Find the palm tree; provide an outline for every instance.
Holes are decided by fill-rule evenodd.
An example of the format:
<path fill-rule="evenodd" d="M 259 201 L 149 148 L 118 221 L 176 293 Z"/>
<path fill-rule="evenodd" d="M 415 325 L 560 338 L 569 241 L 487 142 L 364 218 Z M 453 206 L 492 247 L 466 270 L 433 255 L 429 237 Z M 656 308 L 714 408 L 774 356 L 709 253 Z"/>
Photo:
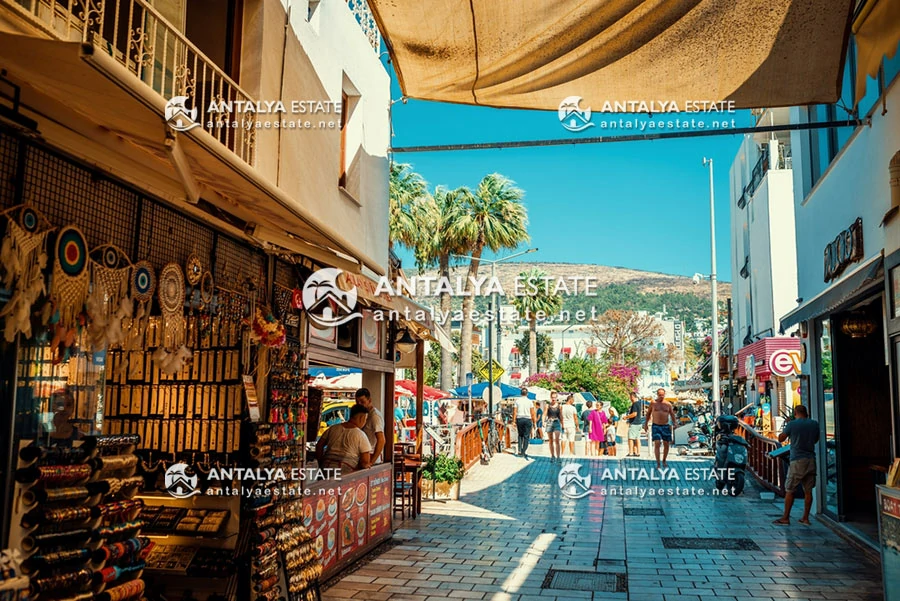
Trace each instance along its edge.
<path fill-rule="evenodd" d="M 405 246 L 416 254 L 416 262 L 420 263 L 422 248 L 421 237 L 422 229 L 420 221 L 423 210 L 423 206 L 429 197 L 426 183 L 422 176 L 415 172 L 409 164 L 397 163 L 391 163 L 390 168 L 389 195 L 390 200 L 389 215 L 389 248 L 393 249 L 395 243 Z"/>
<path fill-rule="evenodd" d="M 423 264 L 427 266 L 437 266 L 440 278 L 449 278 L 452 255 L 465 253 L 466 249 L 465 241 L 456 237 L 456 230 L 452 222 L 460 215 L 460 200 L 471 194 L 467 189 L 461 188 L 451 191 L 439 185 L 435 190 L 430 200 L 423 204 L 421 227 L 424 235 Z M 441 367 L 440 388 L 446 390 L 453 388 L 452 375 L 454 360 L 449 350 L 441 348 Z M 451 319 L 451 296 L 449 291 L 442 287 L 440 295 L 440 310 L 439 323 L 448 330 Z"/>
<path fill-rule="evenodd" d="M 460 363 L 458 375 L 459 386 L 464 384 L 465 376 L 472 368 L 472 333 L 473 329 L 472 314 L 474 306 L 473 290 L 482 252 L 486 248 L 494 252 L 504 249 L 512 249 L 529 240 L 527 232 L 527 212 L 521 201 L 525 193 L 506 177 L 495 173 L 484 177 L 473 194 L 467 190 L 459 198 L 458 212 L 449 225 L 449 233 L 455 238 L 465 242 L 472 258 L 469 264 L 462 307 L 463 317 L 461 336 Z"/>
<path fill-rule="evenodd" d="M 532 268 L 519 274 L 519 280 L 523 285 L 526 294 L 514 297 L 512 301 L 520 317 L 528 320 L 529 326 L 529 375 L 533 375 L 538 372 L 537 335 L 536 327 L 539 313 L 547 317 L 552 316 L 560 311 L 563 303 L 562 297 L 556 292 L 551 290 L 546 281 L 547 274 L 536 268 Z"/>

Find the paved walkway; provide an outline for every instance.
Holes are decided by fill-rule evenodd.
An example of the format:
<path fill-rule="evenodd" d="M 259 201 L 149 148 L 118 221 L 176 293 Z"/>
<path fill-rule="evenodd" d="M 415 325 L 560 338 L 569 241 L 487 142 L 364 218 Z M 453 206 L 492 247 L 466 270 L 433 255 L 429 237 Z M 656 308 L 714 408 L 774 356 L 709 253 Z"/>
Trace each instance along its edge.
<path fill-rule="evenodd" d="M 713 598 L 734 601 L 838 600 L 843 601 L 873 601 L 882 599 L 880 570 L 816 520 L 812 526 L 777 527 L 771 523 L 780 513 L 780 500 L 763 500 L 753 483 L 738 499 L 713 496 L 713 482 L 692 480 L 711 464 L 707 459 L 674 458 L 670 463 L 680 476 L 679 481 L 651 481 L 654 462 L 645 459 L 575 459 L 583 475 L 591 473 L 593 494 L 577 500 L 562 495 L 557 479 L 561 466 L 550 462 L 545 445 L 532 448 L 536 456 L 530 462 L 508 454 L 494 457 L 489 466 L 477 466 L 465 477 L 459 502 L 425 502 L 423 515 L 395 533 L 398 545 L 346 577 L 323 594 L 324 601 L 366 600 L 427 601 L 466 599 L 497 601 L 571 601 L 575 600 L 694 601 Z M 625 473 L 626 482 L 613 481 L 615 467 L 636 469 Z M 608 494 L 621 485 L 626 496 Z M 683 494 L 693 487 L 694 497 Z"/>

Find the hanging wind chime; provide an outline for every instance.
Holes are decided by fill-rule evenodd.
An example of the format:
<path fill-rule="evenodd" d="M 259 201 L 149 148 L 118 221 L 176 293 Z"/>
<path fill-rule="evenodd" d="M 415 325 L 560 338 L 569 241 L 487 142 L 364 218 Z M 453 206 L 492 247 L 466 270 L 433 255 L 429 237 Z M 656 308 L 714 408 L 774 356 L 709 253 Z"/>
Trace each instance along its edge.
<path fill-rule="evenodd" d="M 0 246 L 0 271 L 3 275 L 2 282 L 4 288 L 11 291 L 12 295 L 0 314 L 5 320 L 4 337 L 7 342 L 12 342 L 20 332 L 27 338 L 32 336 L 31 321 L 31 309 L 40 296 L 46 292 L 43 271 L 46 267 L 48 259 L 46 247 L 47 237 L 53 229 L 45 218 L 34 208 L 24 203 L 11 208 L 0 214 L 7 217 L 6 233 Z"/>

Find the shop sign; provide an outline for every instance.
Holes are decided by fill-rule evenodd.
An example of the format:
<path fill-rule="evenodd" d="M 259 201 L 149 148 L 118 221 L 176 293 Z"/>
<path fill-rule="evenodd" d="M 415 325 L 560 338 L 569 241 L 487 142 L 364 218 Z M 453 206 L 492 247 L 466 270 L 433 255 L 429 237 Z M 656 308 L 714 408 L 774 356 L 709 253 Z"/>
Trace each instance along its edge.
<path fill-rule="evenodd" d="M 756 362 L 755 357 L 752 353 L 746 357 L 745 364 L 745 374 L 747 379 L 750 380 L 755 377 L 755 372 Z"/>
<path fill-rule="evenodd" d="M 674 345 L 680 349 L 683 349 L 683 335 L 682 322 L 676 321 L 674 324 Z"/>
<path fill-rule="evenodd" d="M 297 310 L 303 309 L 302 294 L 302 289 L 296 288 L 292 290 L 291 307 Z"/>
<path fill-rule="evenodd" d="M 830 243 L 824 249 L 824 281 L 828 282 L 838 277 L 848 265 L 862 259 L 864 254 L 862 223 L 861 218 L 857 218 L 855 222 L 847 229 L 843 231 Z"/>
<path fill-rule="evenodd" d="M 797 375 L 801 373 L 801 360 L 800 351 L 780 349 L 773 352 L 769 359 L 769 367 L 771 372 L 777 376 L 786 377 Z"/>
<path fill-rule="evenodd" d="M 378 284 L 370 278 L 364 275 L 343 271 L 337 276 L 336 284 L 341 290 L 348 291 L 355 288 L 360 296 L 370 301 L 372 301 L 387 307 L 391 306 L 392 297 L 384 292 L 378 292 Z"/>

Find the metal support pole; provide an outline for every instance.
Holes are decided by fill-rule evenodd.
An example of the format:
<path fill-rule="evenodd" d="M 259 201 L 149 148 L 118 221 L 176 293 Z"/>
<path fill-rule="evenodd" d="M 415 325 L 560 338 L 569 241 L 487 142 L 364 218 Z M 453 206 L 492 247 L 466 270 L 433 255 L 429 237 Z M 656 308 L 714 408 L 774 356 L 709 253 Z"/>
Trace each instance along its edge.
<path fill-rule="evenodd" d="M 493 371 L 492 366 L 493 362 L 492 323 L 488 321 L 487 328 L 487 336 L 488 356 L 487 360 L 488 364 L 488 411 L 489 417 L 493 418 L 493 400 Z M 493 310 L 494 301 L 493 294 L 491 297 L 491 309 Z"/>
<path fill-rule="evenodd" d="M 499 316 L 500 307 L 496 296 L 497 292 L 492 292 L 492 304 L 496 313 L 494 314 L 494 318 L 496 325 L 496 356 L 498 361 L 502 366 L 502 331 L 501 329 L 502 325 Z M 491 270 L 492 282 L 496 281 L 496 277 L 495 272 L 496 262 L 491 264 Z"/>
<path fill-rule="evenodd" d="M 715 218 L 714 193 L 713 159 L 703 158 L 703 165 L 709 167 L 710 218 L 711 262 L 711 271 L 710 276 L 712 304 L 712 349 L 711 360 L 712 398 L 715 416 L 721 415 L 721 403 L 719 385 L 719 355 L 717 282 Z"/>
<path fill-rule="evenodd" d="M 729 413 L 734 414 L 735 388 L 735 369 L 734 346 L 734 337 L 735 333 L 733 327 L 732 299 L 730 297 L 727 302 L 728 314 L 729 348 L 728 360 L 729 378 L 729 402 L 731 407 Z"/>

